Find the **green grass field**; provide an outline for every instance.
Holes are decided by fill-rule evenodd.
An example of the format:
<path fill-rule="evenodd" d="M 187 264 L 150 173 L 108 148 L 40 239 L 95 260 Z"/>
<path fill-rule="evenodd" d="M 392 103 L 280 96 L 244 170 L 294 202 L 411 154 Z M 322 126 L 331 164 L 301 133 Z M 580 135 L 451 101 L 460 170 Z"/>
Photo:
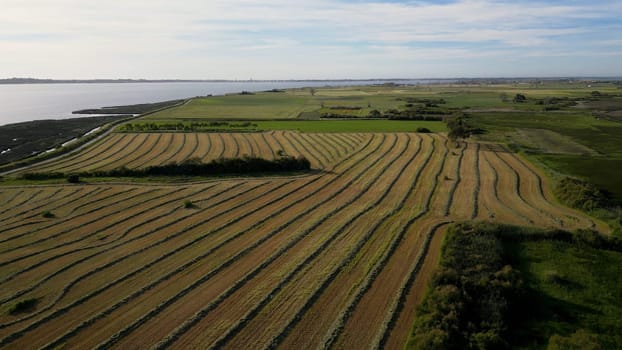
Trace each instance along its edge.
<path fill-rule="evenodd" d="M 445 123 L 437 121 L 413 121 L 391 120 L 331 120 L 327 121 L 324 120 L 320 121 L 262 121 L 256 122 L 260 130 L 297 130 L 301 132 L 397 132 L 416 132 L 418 128 L 426 128 L 433 132 L 442 132 L 446 131 L 446 127 Z"/>
<path fill-rule="evenodd" d="M 527 286 L 532 293 L 532 305 L 529 312 L 527 325 L 514 331 L 514 337 L 523 345 L 515 348 L 528 349 L 546 349 L 546 344 L 552 335 L 557 334 L 564 337 L 569 337 L 580 329 L 593 336 L 603 349 L 620 349 L 622 345 L 622 294 L 620 274 L 622 263 L 622 253 L 563 242 L 542 240 L 534 242 L 525 242 L 514 245 L 514 250 L 520 262 L 519 268 Z"/>

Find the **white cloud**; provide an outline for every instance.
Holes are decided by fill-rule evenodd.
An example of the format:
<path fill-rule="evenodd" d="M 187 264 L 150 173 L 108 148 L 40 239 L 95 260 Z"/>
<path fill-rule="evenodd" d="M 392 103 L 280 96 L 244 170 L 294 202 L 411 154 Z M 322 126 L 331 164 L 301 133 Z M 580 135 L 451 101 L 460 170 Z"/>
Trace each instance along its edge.
<path fill-rule="evenodd" d="M 421 74 L 414 67 L 438 59 L 448 66 L 465 66 L 457 63 L 461 59 L 474 60 L 484 58 L 493 62 L 495 57 L 502 63 L 511 55 L 515 57 L 537 57 L 547 52 L 571 55 L 587 52 L 586 47 L 596 45 L 593 36 L 598 36 L 602 47 L 599 56 L 612 56 L 607 52 L 618 52 L 622 46 L 613 31 L 602 30 L 597 20 L 604 18 L 612 20 L 622 17 L 622 3 L 615 1 L 561 5 L 551 5 L 544 2 L 502 2 L 487 0 L 465 0 L 442 5 L 429 2 L 351 2 L 332 0 L 301 0 L 294 2 L 282 0 L 192 0 L 174 3 L 167 0 L 102 1 L 92 0 L 3 0 L 0 22 L 0 76 L 101 77 L 130 76 L 134 77 L 225 78 L 254 74 L 258 78 L 306 78 L 364 76 L 379 76 L 385 73 Z M 620 74 L 621 64 L 612 64 L 612 74 Z"/>

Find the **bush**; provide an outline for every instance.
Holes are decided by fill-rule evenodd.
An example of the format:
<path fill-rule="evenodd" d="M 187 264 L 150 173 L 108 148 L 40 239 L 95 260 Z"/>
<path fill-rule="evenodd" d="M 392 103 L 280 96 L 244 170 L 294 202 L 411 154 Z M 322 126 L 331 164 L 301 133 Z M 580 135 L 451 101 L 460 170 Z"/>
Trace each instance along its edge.
<path fill-rule="evenodd" d="M 498 233 L 504 227 L 488 224 L 474 224 L 466 223 L 453 226 L 448 230 L 441 252 L 441 260 L 439 269 L 432 278 L 430 290 L 420 307 L 409 344 L 410 348 L 421 349 L 503 349 L 509 347 L 504 338 L 515 304 L 521 294 L 522 281 L 517 271 L 507 264 L 503 244 Z M 432 337 L 434 333 L 438 338 Z"/>
<path fill-rule="evenodd" d="M 42 217 L 47 218 L 54 218 L 55 216 L 52 212 L 48 211 L 44 211 L 42 214 Z"/>
<path fill-rule="evenodd" d="M 428 133 L 432 132 L 427 128 L 423 127 L 419 127 L 415 130 L 419 133 Z"/>
<path fill-rule="evenodd" d="M 102 170 L 87 172 L 82 172 L 76 175 L 80 177 L 137 177 L 160 176 L 205 176 L 227 174 L 245 174 L 275 172 L 304 171 L 310 170 L 311 166 L 309 160 L 303 156 L 294 157 L 276 152 L 280 155 L 272 160 L 267 160 L 262 158 L 245 156 L 241 158 L 222 158 L 213 160 L 209 163 L 205 163 L 192 159 L 179 163 L 173 162 L 169 164 L 161 166 L 150 166 L 145 168 L 135 169 L 131 169 L 124 167 L 111 170 Z M 63 173 L 27 173 L 22 175 L 23 179 L 39 180 L 61 178 L 67 176 Z"/>
<path fill-rule="evenodd" d="M 32 299 L 28 299 L 20 301 L 11 306 L 9 310 L 9 314 L 14 315 L 21 313 L 24 313 L 32 311 L 36 306 L 38 302 L 38 298 L 30 298 Z"/>
<path fill-rule="evenodd" d="M 585 181 L 568 177 L 564 177 L 557 185 L 555 189 L 555 193 L 558 198 L 569 206 L 587 211 L 591 211 L 600 208 L 607 208 L 615 205 L 609 193 L 600 189 L 592 184 Z"/>
<path fill-rule="evenodd" d="M 79 176 L 75 174 L 72 174 L 68 176 L 67 181 L 70 183 L 79 183 L 80 181 Z"/>
<path fill-rule="evenodd" d="M 193 202 L 189 200 L 185 200 L 184 203 L 184 208 L 189 209 L 195 208 L 196 207 Z"/>
<path fill-rule="evenodd" d="M 516 94 L 513 100 L 513 102 L 518 103 L 522 103 L 526 101 L 527 99 L 525 95 L 523 94 L 517 93 L 519 94 Z"/>

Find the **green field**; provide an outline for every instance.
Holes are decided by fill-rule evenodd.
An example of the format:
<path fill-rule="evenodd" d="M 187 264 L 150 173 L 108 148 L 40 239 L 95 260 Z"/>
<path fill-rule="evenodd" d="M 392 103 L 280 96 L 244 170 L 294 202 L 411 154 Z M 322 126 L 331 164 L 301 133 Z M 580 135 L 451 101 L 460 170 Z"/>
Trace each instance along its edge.
<path fill-rule="evenodd" d="M 604 349 L 618 349 L 622 347 L 622 291 L 619 271 L 622 264 L 622 253 L 557 241 L 544 240 L 535 242 L 524 242 L 514 245 L 515 253 L 520 262 L 519 269 L 531 294 L 531 309 L 525 325 L 516 329 L 513 335 L 522 346 L 516 348 L 533 349 L 545 349 L 550 337 L 556 334 L 566 338 L 581 330 L 574 338 L 590 338 Z"/>
<path fill-rule="evenodd" d="M 149 120 L 168 119 L 262 119 L 287 118 L 296 118 L 301 112 L 310 111 L 319 108 L 319 104 L 315 105 L 309 96 L 289 92 L 287 93 L 259 93 L 250 95 L 234 94 L 193 99 L 183 106 L 152 114 L 144 118 Z"/>
<path fill-rule="evenodd" d="M 618 267 L 622 264 L 622 244 L 620 240 L 588 231 L 567 232 L 482 223 L 455 224 L 447 231 L 441 252 L 440 263 L 414 324 L 407 348 L 412 349 L 576 349 L 621 349 L 622 343 L 622 282 Z"/>
<path fill-rule="evenodd" d="M 143 120 L 150 123 L 183 123 L 195 121 L 248 121 L 252 126 L 229 126 L 199 131 L 226 131 L 297 130 L 303 132 L 378 132 L 415 131 L 422 127 L 435 132 L 443 132 L 447 130 L 441 122 L 378 120 L 350 120 L 323 118 L 330 114 L 353 119 L 370 116 L 373 111 L 379 112 L 416 110 L 423 117 L 430 115 L 445 117 L 466 112 L 474 127 L 483 129 L 484 133 L 475 137 L 480 140 L 505 143 L 515 150 L 523 152 L 546 167 L 554 178 L 559 175 L 579 176 L 604 188 L 622 199 L 622 177 L 619 173 L 622 160 L 622 119 L 617 117 L 622 111 L 622 91 L 619 85 L 611 82 L 561 81 L 510 82 L 501 84 L 476 83 L 405 86 L 391 84 L 366 86 L 305 88 L 280 91 L 195 98 L 184 105 L 146 116 Z M 520 103 L 513 101 L 517 94 L 523 94 L 527 99 Z"/>
<path fill-rule="evenodd" d="M 433 132 L 442 132 L 446 131 L 446 126 L 444 123 L 435 121 L 413 121 L 391 120 L 331 120 L 327 121 L 263 121 L 257 122 L 258 128 L 264 130 L 297 130 L 303 132 L 416 132 L 418 128 L 426 128 Z"/>

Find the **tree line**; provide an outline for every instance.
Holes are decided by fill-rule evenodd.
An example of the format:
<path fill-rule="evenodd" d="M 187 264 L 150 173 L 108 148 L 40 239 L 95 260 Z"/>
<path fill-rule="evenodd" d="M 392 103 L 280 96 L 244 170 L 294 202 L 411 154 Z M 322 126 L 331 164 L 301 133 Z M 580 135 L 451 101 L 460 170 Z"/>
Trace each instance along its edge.
<path fill-rule="evenodd" d="M 33 180 L 39 180 L 63 178 L 67 178 L 69 182 L 78 182 L 81 177 L 87 178 L 94 177 L 138 177 L 161 176 L 208 176 L 228 174 L 249 174 L 266 173 L 307 171 L 311 169 L 309 160 L 303 156 L 296 157 L 285 155 L 272 160 L 256 157 L 245 156 L 238 158 L 221 158 L 205 163 L 198 159 L 190 159 L 180 163 L 173 162 L 165 165 L 152 166 L 136 169 L 122 167 L 110 170 L 100 170 L 77 172 L 69 174 L 61 172 L 35 173 L 26 173 L 22 175 L 22 179 Z"/>

